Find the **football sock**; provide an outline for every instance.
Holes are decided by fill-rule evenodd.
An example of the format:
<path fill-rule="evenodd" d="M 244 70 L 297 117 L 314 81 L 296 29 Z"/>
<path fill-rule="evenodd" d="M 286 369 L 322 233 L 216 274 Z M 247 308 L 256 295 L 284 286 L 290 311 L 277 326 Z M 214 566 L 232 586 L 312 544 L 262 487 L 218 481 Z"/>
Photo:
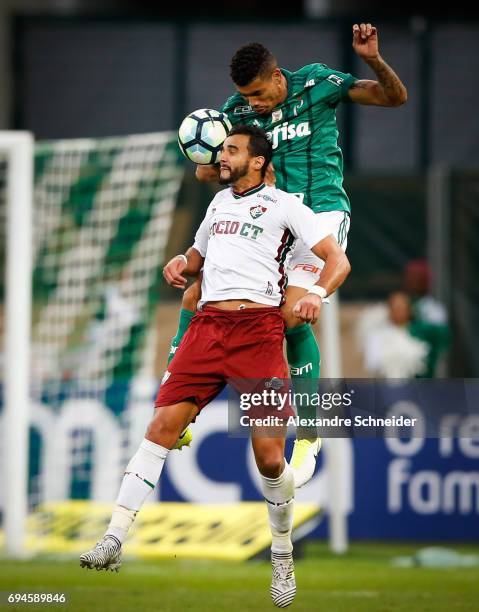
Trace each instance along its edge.
<path fill-rule="evenodd" d="M 272 536 L 272 552 L 291 552 L 293 548 L 291 540 L 291 535 L 293 522 L 294 500 L 294 480 L 293 473 L 288 463 L 285 460 L 285 469 L 279 477 L 274 479 L 261 476 L 262 492 L 265 498 L 267 505 Z"/>
<path fill-rule="evenodd" d="M 141 443 L 139 449 L 129 462 L 125 472 L 111 520 L 105 535 L 115 536 L 119 541 L 123 542 L 138 512 L 148 496 L 157 484 L 166 458 L 169 450 L 145 438 Z"/>
<path fill-rule="evenodd" d="M 192 311 L 182 308 L 180 311 L 177 333 L 172 339 L 169 353 L 168 355 L 167 364 L 169 364 L 173 358 L 178 347 L 188 327 L 191 320 L 196 313 Z"/>
<path fill-rule="evenodd" d="M 318 381 L 320 374 L 320 351 L 310 324 L 306 323 L 286 330 L 287 357 L 295 393 L 311 395 L 318 392 Z M 316 406 L 313 402 L 304 400 L 296 403 L 297 414 L 301 418 L 316 418 Z M 307 427 L 297 427 L 297 438 L 317 438 L 316 428 Z"/>

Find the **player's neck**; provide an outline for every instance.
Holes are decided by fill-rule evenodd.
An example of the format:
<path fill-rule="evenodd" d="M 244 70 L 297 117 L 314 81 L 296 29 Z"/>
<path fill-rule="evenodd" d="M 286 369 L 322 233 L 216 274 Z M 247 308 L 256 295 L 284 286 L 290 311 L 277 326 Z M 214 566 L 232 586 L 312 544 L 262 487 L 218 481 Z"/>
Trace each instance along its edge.
<path fill-rule="evenodd" d="M 278 92 L 278 96 L 274 103 L 274 108 L 275 108 L 279 106 L 287 99 L 288 95 L 288 83 L 286 78 L 284 74 L 282 72 L 281 74 L 281 81 Z"/>
<path fill-rule="evenodd" d="M 281 75 L 282 79 L 281 82 L 279 99 L 277 103 L 277 106 L 281 104 L 287 99 L 288 95 L 288 83 L 286 78 L 284 74 L 282 72 Z"/>
<path fill-rule="evenodd" d="M 259 177 L 250 178 L 246 177 L 243 177 L 235 183 L 231 185 L 232 190 L 234 194 L 239 196 L 243 196 L 249 192 L 257 189 L 262 186 L 264 182 L 263 178 Z"/>

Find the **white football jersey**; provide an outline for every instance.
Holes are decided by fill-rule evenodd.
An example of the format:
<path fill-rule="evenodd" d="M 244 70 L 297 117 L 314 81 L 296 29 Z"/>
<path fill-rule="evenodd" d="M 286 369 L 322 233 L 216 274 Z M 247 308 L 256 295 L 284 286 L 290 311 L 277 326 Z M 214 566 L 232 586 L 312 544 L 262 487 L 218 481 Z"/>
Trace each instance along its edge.
<path fill-rule="evenodd" d="M 205 258 L 200 306 L 206 302 L 233 299 L 246 299 L 259 303 L 275 306 L 283 303 L 286 284 L 286 259 L 297 237 L 310 248 L 330 234 L 330 228 L 321 225 L 320 215 L 316 215 L 295 196 L 278 189 L 262 184 L 238 195 L 230 188 L 220 191 L 214 198 L 208 208 L 206 215 L 195 236 L 194 248 Z"/>

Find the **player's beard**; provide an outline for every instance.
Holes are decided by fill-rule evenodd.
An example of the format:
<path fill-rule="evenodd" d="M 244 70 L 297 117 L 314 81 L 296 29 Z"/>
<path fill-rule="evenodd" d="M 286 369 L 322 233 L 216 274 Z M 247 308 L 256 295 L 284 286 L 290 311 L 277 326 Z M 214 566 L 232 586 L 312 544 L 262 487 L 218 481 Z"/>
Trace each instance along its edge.
<path fill-rule="evenodd" d="M 242 166 L 229 170 L 229 176 L 222 178 L 220 173 L 219 183 L 223 185 L 231 185 L 237 182 L 241 178 L 247 175 L 249 171 L 249 162 L 244 162 L 246 163 Z"/>

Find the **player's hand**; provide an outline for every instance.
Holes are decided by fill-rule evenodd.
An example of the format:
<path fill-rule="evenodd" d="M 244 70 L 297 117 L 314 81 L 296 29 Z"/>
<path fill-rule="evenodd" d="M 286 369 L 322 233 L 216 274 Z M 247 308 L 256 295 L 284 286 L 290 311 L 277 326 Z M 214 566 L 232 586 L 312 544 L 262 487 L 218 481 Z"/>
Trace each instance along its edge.
<path fill-rule="evenodd" d="M 274 187 L 276 180 L 274 167 L 272 162 L 270 162 L 266 170 L 265 178 L 264 181 L 267 186 L 269 186 Z"/>
<path fill-rule="evenodd" d="M 219 172 L 220 170 L 219 165 L 197 165 L 196 167 L 195 176 L 199 182 L 217 182 L 219 179 Z"/>
<path fill-rule="evenodd" d="M 317 295 L 313 294 L 307 294 L 299 300 L 294 306 L 292 311 L 295 316 L 305 322 L 314 324 L 318 320 L 321 308 L 322 302 L 321 298 Z"/>
<path fill-rule="evenodd" d="M 185 289 L 187 283 L 187 279 L 182 276 L 182 271 L 183 272 L 187 265 L 187 264 L 184 258 L 178 255 L 177 255 L 168 262 L 163 269 L 163 275 L 168 284 L 176 288 Z"/>
<path fill-rule="evenodd" d="M 353 40 L 352 45 L 356 53 L 365 60 L 378 58 L 379 54 L 377 29 L 369 23 L 353 24 Z"/>

